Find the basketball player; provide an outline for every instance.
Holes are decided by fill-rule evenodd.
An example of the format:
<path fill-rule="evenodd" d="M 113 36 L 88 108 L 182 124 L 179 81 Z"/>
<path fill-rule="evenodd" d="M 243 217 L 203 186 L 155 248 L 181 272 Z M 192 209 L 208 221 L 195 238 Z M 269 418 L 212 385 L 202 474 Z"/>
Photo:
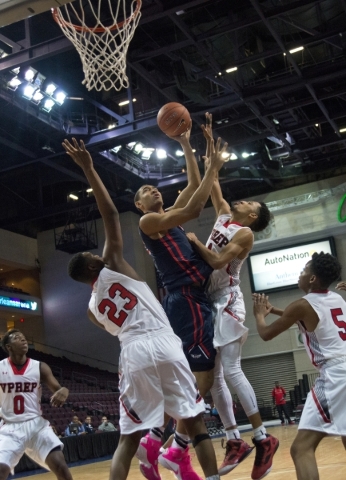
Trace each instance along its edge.
<path fill-rule="evenodd" d="M 0 480 L 6 480 L 24 453 L 44 468 L 52 471 L 58 480 L 72 480 L 72 476 L 68 469 L 62 451 L 63 445 L 52 429 L 48 421 L 42 417 L 40 402 L 41 395 L 40 384 L 44 383 L 53 393 L 50 401 L 51 405 L 58 407 L 62 406 L 67 398 L 69 392 L 67 388 L 61 386 L 53 375 L 49 366 L 45 363 L 34 360 L 27 357 L 28 343 L 24 335 L 18 329 L 12 329 L 5 334 L 2 340 L 2 347 L 10 357 L 0 361 L 0 400 L 2 420 L 0 426 Z"/>
<path fill-rule="evenodd" d="M 120 426 L 121 434 L 119 444 L 112 461 L 110 476 L 111 480 L 123 480 L 127 478 L 132 459 L 138 448 L 142 431 L 156 425 L 162 425 L 165 411 L 169 415 L 182 421 L 193 441 L 200 464 L 208 480 L 218 480 L 215 453 L 201 414 L 204 410 L 203 402 L 195 385 L 195 381 L 181 347 L 181 341 L 174 333 L 160 304 L 147 285 L 123 258 L 123 244 L 118 212 L 96 171 L 94 169 L 91 157 L 83 142 L 78 143 L 74 138 L 72 144 L 65 139 L 63 145 L 68 155 L 81 167 L 93 190 L 104 224 L 106 238 L 102 257 L 88 253 L 80 253 L 74 256 L 69 263 L 69 274 L 73 279 L 92 286 L 92 293 L 88 311 L 88 315 L 90 320 L 113 335 L 118 335 L 121 342 L 121 358 L 122 371 L 120 379 Z M 189 463 L 188 454 L 186 450 L 181 454 L 182 462 Z M 200 202 L 197 191 L 192 201 Z M 179 470 L 173 470 L 179 479 Z M 215 161 L 216 165 L 221 165 L 217 157 Z"/>
<path fill-rule="evenodd" d="M 319 480 L 319 475 L 315 455 L 315 451 L 322 439 L 328 435 L 340 435 L 346 449 L 346 417 L 345 412 L 346 392 L 346 303 L 339 294 L 328 290 L 329 285 L 340 277 L 341 266 L 337 259 L 330 254 L 321 252 L 313 254 L 311 259 L 305 266 L 299 277 L 298 286 L 307 294 L 301 299 L 293 302 L 284 310 L 273 307 L 264 294 L 254 294 L 254 312 L 258 332 L 262 339 L 266 341 L 273 339 L 296 323 L 302 335 L 307 353 L 313 364 L 319 370 L 320 374 L 306 400 L 298 428 L 298 433 L 291 447 L 291 453 L 295 466 L 298 480 Z M 265 317 L 270 312 L 280 317 L 268 326 L 265 321 Z"/>
<path fill-rule="evenodd" d="M 189 140 L 189 134 L 178 138 L 183 148 L 187 164 L 188 185 L 181 193 L 173 206 L 168 211 L 164 211 L 162 196 L 155 186 L 143 185 L 135 195 L 135 206 L 144 213 L 140 221 L 140 234 L 147 249 L 154 259 L 156 266 L 162 277 L 163 283 L 168 292 L 162 304 L 174 331 L 182 340 L 185 354 L 196 378 L 198 387 L 203 398 L 213 385 L 213 373 L 216 352 L 213 346 L 213 329 L 211 305 L 205 294 L 204 287 L 213 269 L 192 249 L 181 224 L 199 216 L 210 194 L 215 175 L 224 163 L 222 156 L 228 144 L 221 147 L 219 138 L 216 145 L 210 137 L 209 155 L 214 165 L 218 164 L 217 168 L 213 167 L 213 171 L 208 170 L 201 184 L 196 161 Z M 167 467 L 174 464 L 176 468 L 185 469 L 185 465 L 180 465 L 180 452 L 188 447 L 189 437 L 178 420 L 172 447 L 166 450 L 159 458 L 159 462 Z M 152 461 L 145 463 L 153 465 L 153 473 L 147 472 L 144 476 L 149 480 L 157 480 L 155 462 L 161 445 L 159 437 L 155 438 L 144 438 L 140 443 L 150 454 Z M 198 475 L 193 476 L 191 466 L 189 472 L 183 480 L 198 480 Z M 231 396 L 225 384 L 225 396 Z M 198 193 L 199 203 L 192 201 Z M 190 197 L 195 190 L 194 197 Z"/>
<path fill-rule="evenodd" d="M 241 348 L 247 337 L 248 329 L 244 324 L 245 318 L 245 307 L 242 294 L 239 286 L 240 282 L 239 276 L 242 265 L 252 248 L 254 240 L 253 231 L 261 231 L 266 228 L 270 220 L 270 212 L 265 204 L 252 201 L 241 201 L 233 203 L 232 207 L 224 200 L 218 179 L 216 177 L 212 191 L 212 201 L 218 217 L 206 245 L 200 242 L 192 232 L 187 234 L 190 241 L 204 259 L 214 270 L 210 278 L 207 292 L 213 304 L 214 324 L 214 346 L 218 351 L 214 373 L 214 383 L 211 389 L 212 396 L 224 426 L 227 438 L 225 458 L 219 470 L 219 475 L 224 475 L 233 469 L 250 454 L 253 448 L 241 439 L 232 408 L 232 401 L 225 402 L 220 395 L 223 389 L 224 378 L 235 391 L 253 428 L 256 453 L 252 474 L 252 480 L 258 480 L 270 472 L 273 457 L 279 444 L 277 439 L 267 434 L 260 415 L 254 391 L 241 369 Z M 211 135 L 211 114 L 206 134 Z M 226 417 L 231 417 L 230 421 L 223 421 Z"/>

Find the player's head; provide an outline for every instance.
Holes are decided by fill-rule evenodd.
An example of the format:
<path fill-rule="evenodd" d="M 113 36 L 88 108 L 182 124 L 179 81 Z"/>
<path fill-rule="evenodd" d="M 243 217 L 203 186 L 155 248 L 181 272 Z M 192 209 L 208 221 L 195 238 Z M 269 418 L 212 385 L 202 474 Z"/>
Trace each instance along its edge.
<path fill-rule="evenodd" d="M 150 212 L 154 212 L 158 211 L 162 208 L 163 204 L 162 196 L 160 192 L 158 191 L 157 187 L 150 185 L 142 185 L 138 190 L 135 195 L 134 200 L 135 205 L 137 209 L 144 213 Z"/>
<path fill-rule="evenodd" d="M 280 383 L 277 381 L 275 381 L 275 387 L 279 387 Z"/>
<path fill-rule="evenodd" d="M 317 253 L 312 254 L 312 258 L 305 266 L 299 277 L 298 284 L 299 287 L 306 292 L 312 289 L 326 289 L 335 281 L 340 277 L 341 271 L 341 266 L 337 258 L 328 253 L 321 252 Z"/>
<path fill-rule="evenodd" d="M 235 220 L 239 219 L 240 223 L 245 226 L 248 226 L 251 230 L 255 232 L 259 232 L 265 229 L 268 225 L 271 219 L 271 214 L 266 204 L 262 202 L 252 201 L 239 201 L 232 203 L 232 207 L 231 207 L 233 214 Z"/>
<path fill-rule="evenodd" d="M 68 265 L 68 273 L 71 278 L 75 280 L 80 282 L 89 284 L 93 283 L 101 271 L 105 264 L 103 260 L 100 256 L 91 254 L 90 252 L 85 252 L 81 253 L 78 253 L 72 257 Z"/>
<path fill-rule="evenodd" d="M 2 339 L 2 347 L 5 352 L 11 356 L 11 354 L 21 355 L 25 355 L 28 350 L 28 343 L 24 335 L 17 329 L 12 329 L 7 332 Z"/>

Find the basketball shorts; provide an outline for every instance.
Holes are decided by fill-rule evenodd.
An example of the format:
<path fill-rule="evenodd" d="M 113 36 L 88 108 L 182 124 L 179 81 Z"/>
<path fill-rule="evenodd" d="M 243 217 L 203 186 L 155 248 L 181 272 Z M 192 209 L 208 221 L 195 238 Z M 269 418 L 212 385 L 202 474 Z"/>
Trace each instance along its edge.
<path fill-rule="evenodd" d="M 186 286 L 168 293 L 163 301 L 163 307 L 167 315 L 174 332 L 182 341 L 183 349 L 191 369 L 194 372 L 207 371 L 213 369 L 215 365 L 215 358 L 216 352 L 213 345 L 214 328 L 211 304 L 207 298 L 204 290 L 196 287 Z"/>
<path fill-rule="evenodd" d="M 0 462 L 10 467 L 12 472 L 15 467 L 24 453 L 45 469 L 50 469 L 45 462 L 48 455 L 54 448 L 59 447 L 63 450 L 63 444 L 53 431 L 48 421 L 39 416 L 33 419 L 24 422 L 14 423 L 8 423 L 2 422 L 0 426 Z"/>
<path fill-rule="evenodd" d="M 322 368 L 319 377 L 317 378 L 314 386 L 309 393 L 306 400 L 300 421 L 298 429 L 319 431 L 329 435 L 337 435 L 346 436 L 346 417 L 345 413 L 346 395 L 346 362 L 336 358 L 327 362 L 327 366 Z"/>
<path fill-rule="evenodd" d="M 234 288 L 232 289 L 224 289 L 220 296 L 216 297 L 211 297 L 214 299 L 213 304 L 214 328 L 214 346 L 215 348 L 223 346 L 240 339 L 242 345 L 246 341 L 248 333 L 248 329 L 244 324 L 246 311 L 242 293 L 239 288 Z"/>
<path fill-rule="evenodd" d="M 122 345 L 121 356 L 121 372 L 119 384 L 120 396 L 120 419 L 119 423 L 122 434 L 130 434 L 136 431 L 149 429 L 155 426 L 163 426 L 165 412 L 176 420 L 194 417 L 204 411 L 204 403 L 198 391 L 195 378 L 190 369 L 182 348 L 180 339 L 170 331 L 164 333 L 143 335 Z"/>

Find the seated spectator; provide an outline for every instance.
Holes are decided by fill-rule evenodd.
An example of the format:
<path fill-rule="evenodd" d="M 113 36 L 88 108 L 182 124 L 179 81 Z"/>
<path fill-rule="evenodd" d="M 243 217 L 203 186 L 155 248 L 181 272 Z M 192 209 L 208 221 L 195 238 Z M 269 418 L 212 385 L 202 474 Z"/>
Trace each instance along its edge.
<path fill-rule="evenodd" d="M 78 417 L 78 416 L 75 415 L 69 425 L 66 427 L 65 432 L 65 436 L 71 436 L 84 434 L 86 433 L 83 425 L 80 421 Z"/>
<path fill-rule="evenodd" d="M 91 417 L 89 416 L 88 415 L 85 419 L 85 423 L 84 421 L 83 426 L 84 428 L 86 433 L 89 434 L 95 433 L 94 426 L 93 428 Z"/>
<path fill-rule="evenodd" d="M 117 431 L 117 430 L 114 425 L 110 422 L 108 421 L 107 416 L 103 416 L 102 418 L 102 422 L 98 429 L 99 430 L 103 432 Z"/>

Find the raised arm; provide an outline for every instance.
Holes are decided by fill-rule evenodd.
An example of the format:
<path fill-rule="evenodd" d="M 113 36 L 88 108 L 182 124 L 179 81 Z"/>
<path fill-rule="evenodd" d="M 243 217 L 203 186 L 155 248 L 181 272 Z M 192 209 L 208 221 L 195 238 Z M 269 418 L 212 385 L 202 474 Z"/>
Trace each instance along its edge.
<path fill-rule="evenodd" d="M 213 184 L 216 173 L 220 170 L 224 163 L 224 159 L 222 158 L 222 154 L 227 147 L 227 142 L 221 149 L 221 139 L 218 139 L 214 152 L 211 159 L 211 165 L 198 188 L 190 199 L 186 206 L 182 208 L 176 208 L 161 214 L 157 213 L 148 213 L 141 218 L 140 223 L 140 227 L 146 235 L 152 236 L 161 232 L 177 226 L 199 216 L 207 201 Z"/>
<path fill-rule="evenodd" d="M 62 144 L 66 152 L 83 171 L 93 191 L 99 211 L 102 217 L 105 231 L 105 243 L 103 251 L 103 259 L 109 267 L 133 278 L 139 279 L 139 277 L 129 264 L 123 259 L 123 242 L 119 218 L 119 214 L 109 194 L 97 172 L 94 168 L 93 162 L 90 154 L 86 149 L 83 141 L 81 140 L 79 145 L 74 137 L 71 144 L 66 138 Z"/>
<path fill-rule="evenodd" d="M 245 228 L 240 230 L 226 246 L 222 248 L 220 254 L 209 249 L 201 242 L 197 238 L 195 234 L 189 233 L 186 235 L 205 261 L 215 270 L 223 268 L 226 265 L 232 260 L 240 255 L 243 257 L 250 251 L 253 245 L 253 232 L 249 229 Z"/>
<path fill-rule="evenodd" d="M 187 185 L 182 191 L 177 198 L 173 206 L 169 210 L 185 207 L 193 194 L 197 189 L 201 182 L 201 178 L 197 162 L 192 148 L 190 142 L 190 138 L 192 125 L 191 121 L 188 131 L 183 135 L 179 137 L 170 137 L 179 142 L 185 155 L 187 176 Z"/>
<path fill-rule="evenodd" d="M 50 400 L 51 405 L 57 407 L 62 406 L 65 402 L 69 394 L 69 390 L 65 387 L 62 387 L 54 376 L 49 366 L 45 362 L 40 362 L 40 376 L 41 380 L 49 389 L 53 394 Z"/>

